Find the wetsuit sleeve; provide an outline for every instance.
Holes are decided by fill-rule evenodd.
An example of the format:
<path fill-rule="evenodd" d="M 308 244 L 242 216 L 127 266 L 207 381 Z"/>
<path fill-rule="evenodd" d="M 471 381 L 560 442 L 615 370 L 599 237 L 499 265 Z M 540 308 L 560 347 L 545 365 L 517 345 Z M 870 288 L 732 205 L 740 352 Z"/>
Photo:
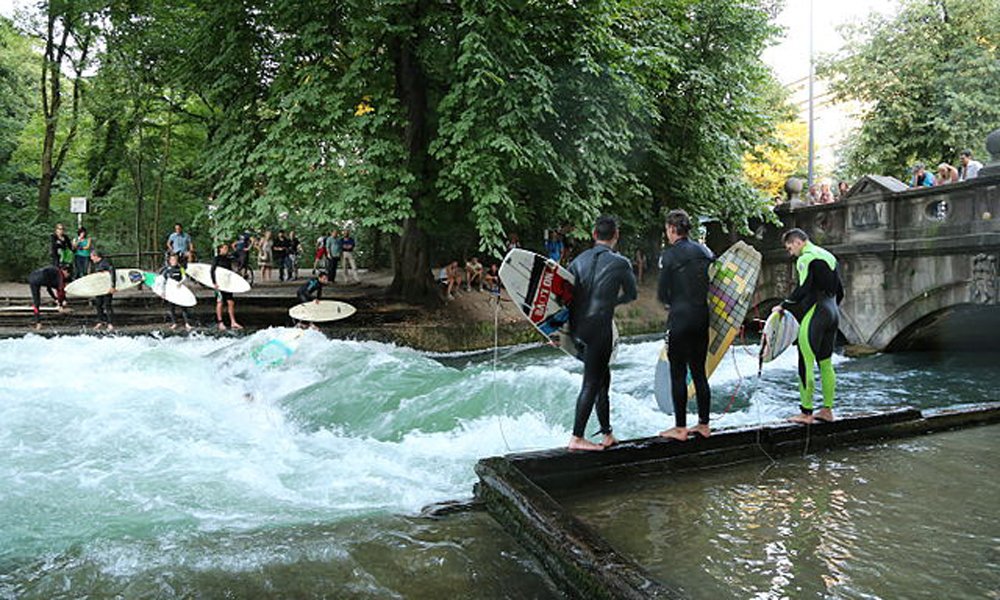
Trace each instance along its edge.
<path fill-rule="evenodd" d="M 316 300 L 320 300 L 322 299 L 323 285 L 321 282 L 317 281 L 316 296 Z"/>
<path fill-rule="evenodd" d="M 670 280 L 671 262 L 668 254 L 663 254 L 660 260 L 660 271 L 658 280 L 657 297 L 661 304 L 669 306 L 671 302 L 670 291 Z"/>
<path fill-rule="evenodd" d="M 624 276 L 621 291 L 617 299 L 616 304 L 624 304 L 634 301 L 637 297 L 637 287 L 635 277 L 631 265 L 628 260 L 623 258 L 623 262 L 625 266 L 624 271 Z"/>
<path fill-rule="evenodd" d="M 216 255 L 218 256 L 214 257 L 210 271 L 210 275 L 213 285 L 217 285 L 216 276 L 216 270 L 219 265 L 220 260 L 220 256 Z"/>

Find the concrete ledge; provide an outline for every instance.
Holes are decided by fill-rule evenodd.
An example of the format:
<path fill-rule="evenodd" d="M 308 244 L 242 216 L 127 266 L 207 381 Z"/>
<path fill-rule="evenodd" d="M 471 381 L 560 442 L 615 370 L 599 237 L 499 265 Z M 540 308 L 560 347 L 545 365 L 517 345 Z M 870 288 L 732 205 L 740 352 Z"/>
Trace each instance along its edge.
<path fill-rule="evenodd" d="M 806 427 L 788 423 L 720 431 L 709 438 L 680 442 L 655 438 L 631 440 L 604 452 L 582 453 L 561 449 L 508 455 L 480 460 L 475 469 L 480 479 L 475 492 L 492 516 L 540 561 L 559 589 L 573 598 L 681 598 L 681 593 L 663 582 L 659 582 L 632 560 L 618 553 L 602 536 L 565 510 L 551 494 L 572 491 L 589 482 L 617 480 L 649 474 L 710 467 L 845 446 L 959 428 L 1000 423 L 1000 402 L 957 409 L 931 411 L 926 416 L 916 409 L 907 408 L 876 414 L 860 415 Z"/>

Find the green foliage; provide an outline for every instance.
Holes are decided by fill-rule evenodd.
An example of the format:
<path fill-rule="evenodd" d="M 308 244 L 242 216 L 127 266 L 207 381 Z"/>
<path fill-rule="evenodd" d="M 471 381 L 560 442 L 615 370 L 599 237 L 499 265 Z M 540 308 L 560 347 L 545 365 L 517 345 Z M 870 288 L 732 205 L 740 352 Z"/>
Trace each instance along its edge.
<path fill-rule="evenodd" d="M 1000 87 L 1000 3 L 977 0 L 903 0 L 899 13 L 890 17 L 872 14 L 862 23 L 842 29 L 847 41 L 843 53 L 822 60 L 820 74 L 833 80 L 832 90 L 838 99 L 862 102 L 861 127 L 845 149 L 845 174 L 853 178 L 871 173 L 893 175 L 909 181 L 909 167 L 918 160 L 933 165 L 942 160 L 956 165 L 959 152 L 967 148 L 983 158 L 985 136 L 1000 123 L 1000 105 L 997 101 L 997 91 Z"/>

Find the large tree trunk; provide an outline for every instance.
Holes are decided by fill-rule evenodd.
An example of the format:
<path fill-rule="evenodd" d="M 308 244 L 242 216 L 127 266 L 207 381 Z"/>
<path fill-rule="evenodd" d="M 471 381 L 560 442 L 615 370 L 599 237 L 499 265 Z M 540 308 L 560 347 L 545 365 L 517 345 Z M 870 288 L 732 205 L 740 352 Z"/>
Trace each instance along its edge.
<path fill-rule="evenodd" d="M 405 38 L 398 36 L 392 46 L 396 67 L 396 94 L 407 109 L 408 117 L 405 139 L 409 156 L 408 167 L 415 176 L 413 206 L 414 216 L 405 220 L 399 241 L 394 250 L 394 278 L 388 293 L 401 297 L 404 301 L 421 304 L 432 304 L 440 301 L 431 272 L 427 238 L 418 221 L 421 208 L 427 201 L 432 186 L 429 164 L 427 121 L 428 114 L 427 79 L 415 51 L 421 36 L 418 30 L 417 35 Z M 426 0 L 416 2 L 410 15 L 410 23 L 420 23 L 426 4 Z"/>

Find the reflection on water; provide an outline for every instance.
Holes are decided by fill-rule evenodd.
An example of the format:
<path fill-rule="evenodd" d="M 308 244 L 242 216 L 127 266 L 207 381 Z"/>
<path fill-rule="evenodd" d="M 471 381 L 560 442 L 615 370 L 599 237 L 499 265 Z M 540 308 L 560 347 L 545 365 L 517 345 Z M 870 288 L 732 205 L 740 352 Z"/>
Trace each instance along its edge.
<path fill-rule="evenodd" d="M 661 580 L 680 587 L 693 598 L 781 598 L 820 597 L 857 598 L 929 598 L 1000 597 L 1000 465 L 995 457 L 1000 446 L 1000 425 L 860 448 L 831 451 L 810 456 L 784 459 L 773 465 L 754 463 L 687 473 L 627 484 L 603 495 L 591 494 L 565 499 L 567 507 L 607 537 L 617 549 L 634 558 Z"/>

